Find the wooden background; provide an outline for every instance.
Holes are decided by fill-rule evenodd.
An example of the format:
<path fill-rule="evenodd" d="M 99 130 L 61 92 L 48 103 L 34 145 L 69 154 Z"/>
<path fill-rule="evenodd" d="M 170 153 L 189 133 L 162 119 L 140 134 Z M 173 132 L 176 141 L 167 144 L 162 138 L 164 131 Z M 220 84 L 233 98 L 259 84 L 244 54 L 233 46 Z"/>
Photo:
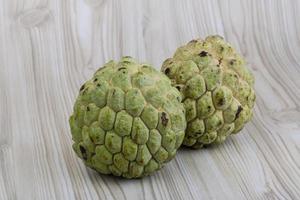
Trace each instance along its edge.
<path fill-rule="evenodd" d="M 300 8 L 300 1 L 296 0 L 140 0 L 0 0 L 0 199 L 139 199 L 300 199 Z M 223 36 L 235 46 L 247 59 L 256 79 L 257 100 L 254 118 L 239 135 L 230 138 L 225 144 L 208 149 L 195 151 L 182 149 L 176 158 L 162 170 L 150 177 L 137 180 L 128 180 L 100 175 L 86 168 L 72 151 L 68 120 L 79 86 L 102 64 L 111 59 L 118 59 L 123 55 L 130 55 L 153 64 L 158 68 L 164 59 L 172 55 L 176 47 L 196 37 L 204 37 L 210 34 L 218 34 Z"/>

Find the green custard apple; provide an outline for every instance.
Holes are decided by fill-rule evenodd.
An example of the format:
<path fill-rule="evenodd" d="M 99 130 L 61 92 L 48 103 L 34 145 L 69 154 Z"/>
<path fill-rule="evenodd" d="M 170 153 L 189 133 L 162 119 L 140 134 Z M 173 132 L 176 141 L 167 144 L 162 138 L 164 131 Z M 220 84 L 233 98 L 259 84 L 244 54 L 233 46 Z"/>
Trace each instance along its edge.
<path fill-rule="evenodd" d="M 136 178 L 145 176 L 159 169 L 174 157 L 184 138 L 186 126 L 184 105 L 181 102 L 181 94 L 171 85 L 171 81 L 162 73 L 157 71 L 148 64 L 140 64 L 131 57 L 124 57 L 118 62 L 110 61 L 97 71 L 92 78 L 82 85 L 77 99 L 74 106 L 74 111 L 69 120 L 73 142 L 74 140 L 73 148 L 76 153 L 84 162 L 88 166 L 103 174 L 111 174 L 128 178 Z"/>
<path fill-rule="evenodd" d="M 186 134 L 183 144 L 190 147 L 199 148 L 210 145 L 223 142 L 229 135 L 239 132 L 252 117 L 254 103 L 256 96 L 253 88 L 254 84 L 254 78 L 252 74 L 246 66 L 244 59 L 236 52 L 232 46 L 224 41 L 222 37 L 218 36 L 210 36 L 203 40 L 199 39 L 191 41 L 187 44 L 178 48 L 173 57 L 168 59 L 163 63 L 162 70 L 171 80 L 173 85 L 181 92 L 186 114 L 187 125 Z"/>

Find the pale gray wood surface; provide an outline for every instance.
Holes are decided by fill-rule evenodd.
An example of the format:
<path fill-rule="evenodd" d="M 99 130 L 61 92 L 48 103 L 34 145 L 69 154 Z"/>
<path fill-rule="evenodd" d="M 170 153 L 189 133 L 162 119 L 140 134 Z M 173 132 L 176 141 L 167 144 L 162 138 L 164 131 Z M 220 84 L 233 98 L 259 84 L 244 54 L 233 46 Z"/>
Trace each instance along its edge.
<path fill-rule="evenodd" d="M 186 199 L 300 199 L 300 10 L 300 1 L 294 0 L 151 0 L 0 0 L 0 199 Z M 106 176 L 102 176 L 86 168 L 73 152 L 68 120 L 79 86 L 102 64 L 111 59 L 117 59 L 124 55 L 130 55 L 155 65 L 158 69 L 163 60 L 171 55 L 176 47 L 196 37 L 204 37 L 210 34 L 218 34 L 223 36 L 235 46 L 247 59 L 256 79 L 257 102 L 253 121 L 248 124 L 241 134 L 231 137 L 225 144 L 212 148 L 195 151 L 183 149 L 179 152 L 177 157 L 162 170 L 152 176 L 138 180 L 127 180 Z"/>

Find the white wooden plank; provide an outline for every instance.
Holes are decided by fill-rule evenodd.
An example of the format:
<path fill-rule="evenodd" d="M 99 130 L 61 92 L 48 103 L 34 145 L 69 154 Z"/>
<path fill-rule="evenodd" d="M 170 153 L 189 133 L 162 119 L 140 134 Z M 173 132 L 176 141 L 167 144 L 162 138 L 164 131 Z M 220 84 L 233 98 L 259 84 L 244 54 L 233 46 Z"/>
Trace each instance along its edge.
<path fill-rule="evenodd" d="M 229 1 L 213 0 L 168 0 L 164 1 L 128 0 L 68 0 L 62 1 L 30 0 L 26 1 L 18 0 L 7 1 L 0 0 L 0 193 L 0 199 L 244 199 L 300 199 L 300 193 L 300 69 L 299 39 L 300 26 L 297 20 L 300 16 L 300 1 L 251 1 L 233 0 Z M 257 102 L 254 118 L 239 135 L 233 136 L 222 145 L 198 151 L 182 149 L 174 160 L 163 169 L 152 176 L 136 180 L 126 180 L 109 176 L 102 176 L 87 168 L 76 157 L 71 148 L 72 143 L 68 125 L 68 118 L 79 87 L 97 68 L 110 59 L 118 59 L 123 55 L 131 55 L 142 61 L 152 63 L 158 69 L 165 58 L 169 57 L 178 46 L 194 38 L 203 37 L 210 34 L 218 34 L 223 36 L 235 46 L 247 59 L 256 79 Z"/>

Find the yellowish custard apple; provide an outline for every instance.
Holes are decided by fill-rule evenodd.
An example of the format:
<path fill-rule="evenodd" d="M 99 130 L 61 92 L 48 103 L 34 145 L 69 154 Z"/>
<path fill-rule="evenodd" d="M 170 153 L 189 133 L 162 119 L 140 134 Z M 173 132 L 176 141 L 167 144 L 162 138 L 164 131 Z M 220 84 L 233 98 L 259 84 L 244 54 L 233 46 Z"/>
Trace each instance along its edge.
<path fill-rule="evenodd" d="M 171 80 L 173 85 L 181 92 L 184 105 L 186 112 L 187 127 L 186 134 L 183 145 L 195 148 L 199 148 L 210 145 L 223 142 L 229 135 L 239 132 L 252 117 L 254 103 L 256 96 L 253 88 L 254 84 L 254 78 L 251 72 L 247 68 L 244 59 L 234 49 L 231 45 L 224 41 L 222 37 L 218 36 L 209 36 L 204 40 L 199 39 L 191 41 L 187 44 L 178 48 L 173 57 L 168 59 L 163 63 L 162 70 Z"/>
<path fill-rule="evenodd" d="M 171 81 L 162 73 L 157 71 L 148 64 L 140 64 L 131 57 L 123 57 L 118 63 L 111 61 L 106 64 L 96 72 L 92 78 L 82 85 L 77 99 L 74 106 L 74 111 L 69 120 L 72 136 L 74 142 L 73 147 L 76 153 L 84 162 L 88 166 L 103 174 L 111 174 L 128 178 L 136 178 L 145 176 L 159 169 L 174 157 L 184 138 L 184 133 L 186 126 L 184 106 L 181 102 L 181 95 L 175 88 L 171 86 Z"/>

